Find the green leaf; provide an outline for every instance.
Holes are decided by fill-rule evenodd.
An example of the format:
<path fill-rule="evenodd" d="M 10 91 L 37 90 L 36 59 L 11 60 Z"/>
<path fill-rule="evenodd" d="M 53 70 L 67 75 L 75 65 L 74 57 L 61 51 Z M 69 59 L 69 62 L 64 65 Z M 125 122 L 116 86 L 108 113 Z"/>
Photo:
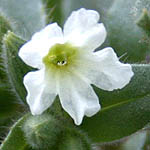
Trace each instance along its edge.
<path fill-rule="evenodd" d="M 11 128 L 9 133 L 6 139 L 5 139 L 0 147 L 1 150 L 31 150 L 26 142 L 25 137 L 24 139 L 24 134 L 22 130 L 22 127 L 24 123 L 28 117 L 30 115 L 26 115 L 23 117 L 14 124 L 12 128 Z"/>
<path fill-rule="evenodd" d="M 18 55 L 18 51 L 21 46 L 25 43 L 25 41 L 18 37 L 14 34 L 12 32 L 8 32 L 5 36 L 3 40 L 3 63 L 8 80 L 7 82 L 10 82 L 7 84 L 9 84 L 12 91 L 16 96 L 17 98 L 20 102 L 24 101 L 25 103 L 26 91 L 23 84 L 23 78 L 25 74 L 29 71 L 30 71 L 30 68 L 26 65 L 23 62 L 19 57 Z"/>
<path fill-rule="evenodd" d="M 29 39 L 34 32 L 38 32 L 37 31 L 45 26 L 45 17 L 43 13 L 42 14 L 42 9 L 41 0 L 20 0 L 22 1 L 16 0 L 0 0 L 0 9 L 2 13 L 6 15 L 9 19 L 13 28 L 13 31 L 17 34 L 18 34 L 23 37 L 27 39 Z"/>
<path fill-rule="evenodd" d="M 150 143 L 149 139 L 150 137 L 150 133 L 149 129 L 145 130 L 142 130 L 132 135 L 117 141 L 112 141 L 114 142 L 108 143 L 94 144 L 94 145 L 97 149 L 98 150 L 102 150 L 100 149 L 105 150 L 148 150 L 149 145 Z"/>
<path fill-rule="evenodd" d="M 3 59 L 1 55 L 0 58 L 0 117 L 1 123 L 0 123 L 2 126 L 3 122 L 7 122 L 6 121 L 5 119 L 10 117 L 15 114 L 14 113 L 20 109 L 20 105 L 16 103 L 16 98 L 11 91 L 10 87 L 7 83 L 7 79 L 8 80 L 2 64 L 3 64 Z M 0 15 L 0 56 L 2 53 L 2 40 L 5 33 L 9 30 L 11 30 L 11 29 L 10 25 L 8 21 L 4 16 Z"/>
<path fill-rule="evenodd" d="M 150 71 L 150 65 L 133 65 L 133 70 L 135 74 L 133 78 L 130 83 L 126 87 L 121 90 L 117 90 L 110 92 L 108 92 L 95 88 L 100 100 L 100 102 L 102 106 L 102 110 L 94 116 L 90 118 L 85 118 L 82 125 L 81 126 L 82 129 L 87 132 L 90 138 L 95 142 L 107 142 L 122 138 L 131 134 L 142 128 L 149 122 L 150 118 L 150 75 L 149 77 Z"/>
<path fill-rule="evenodd" d="M 126 61 L 131 63 L 140 62 L 146 59 L 146 55 L 149 54 L 150 46 L 150 42 L 149 37 L 142 28 L 137 25 L 137 20 L 141 17 L 143 9 L 147 9 L 149 12 L 150 8 L 150 1 L 148 0 L 139 0 L 141 1 L 135 0 L 129 0 L 123 1 L 125 0 L 118 0 L 120 1 L 115 1 L 111 8 L 107 12 L 104 17 L 104 23 L 106 26 L 108 34 L 107 39 L 108 40 L 104 46 L 104 47 L 109 44 L 109 46 L 113 47 L 115 49 L 119 56 L 126 54 L 126 57 L 124 57 Z"/>
<path fill-rule="evenodd" d="M 10 90 L 9 87 L 6 87 L 6 84 L 2 83 L 0 85 L 0 120 L 4 119 L 5 118 L 9 118 L 13 116 L 14 114 L 15 113 L 20 110 L 24 108 L 20 105 L 22 104 L 17 103 L 16 98 Z"/>
<path fill-rule="evenodd" d="M 149 37 L 150 35 L 150 13 L 146 10 L 148 9 L 143 9 L 143 11 L 141 17 L 140 17 L 138 21 L 137 19 L 137 25 L 143 29 L 148 35 Z"/>
<path fill-rule="evenodd" d="M 4 34 L 9 30 L 11 30 L 10 24 L 6 18 L 0 14 L 0 42 L 1 42 Z M 0 45 L 1 45 L 1 44 L 0 43 Z"/>
<path fill-rule="evenodd" d="M 43 8 L 45 12 L 46 16 L 46 23 L 48 24 L 52 22 L 58 22 L 56 23 L 61 24 L 63 18 L 62 17 L 62 10 L 61 8 L 62 4 L 62 0 L 42 0 L 43 4 Z"/>
<path fill-rule="evenodd" d="M 2 40 L 5 33 L 7 33 L 8 30 L 12 30 L 11 29 L 10 25 L 8 21 L 5 17 L 0 14 L 0 55 L 2 51 Z M 0 57 L 0 70 L 1 68 L 0 75 L 1 82 L 4 77 L 3 70 L 2 72 L 2 67 L 1 62 L 2 64 L 2 60 Z"/>
<path fill-rule="evenodd" d="M 10 117 L 18 116 L 18 112 L 21 110 L 23 110 L 23 107 L 19 104 L 16 102 L 16 98 L 12 92 L 10 87 L 7 83 L 7 79 L 8 80 L 2 64 L 3 64 L 3 58 L 1 57 L 2 51 L 2 40 L 5 33 L 9 30 L 11 30 L 10 24 L 6 18 L 4 16 L 0 15 L 0 140 L 2 140 L 1 138 L 5 136 L 8 131 L 8 125 L 9 127 L 12 122 L 12 118 Z"/>

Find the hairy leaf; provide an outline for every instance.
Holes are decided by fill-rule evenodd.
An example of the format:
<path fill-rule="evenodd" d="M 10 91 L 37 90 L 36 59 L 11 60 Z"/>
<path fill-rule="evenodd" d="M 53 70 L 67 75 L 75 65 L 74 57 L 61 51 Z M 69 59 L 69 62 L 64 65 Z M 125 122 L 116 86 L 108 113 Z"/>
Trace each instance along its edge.
<path fill-rule="evenodd" d="M 25 89 L 23 85 L 23 77 L 30 69 L 29 67 L 25 65 L 21 59 L 19 58 L 18 53 L 19 48 L 25 43 L 25 41 L 18 37 L 14 34 L 12 32 L 8 32 L 5 36 L 3 40 L 3 63 L 8 80 L 9 81 L 7 81 L 15 95 L 20 102 L 25 101 L 26 93 Z"/>
<path fill-rule="evenodd" d="M 43 13 L 42 14 L 42 9 L 41 0 L 20 0 L 22 1 L 16 0 L 0 0 L 0 11 L 8 17 L 11 22 L 12 27 L 14 32 L 27 39 L 29 39 L 33 33 L 38 31 L 39 30 L 44 27 L 45 23 L 45 17 Z"/>
<path fill-rule="evenodd" d="M 24 134 L 22 130 L 22 127 L 24 123 L 28 116 L 29 115 L 25 115 L 25 116 L 16 122 L 10 130 L 10 131 L 6 139 L 5 139 L 0 147 L 1 150 L 32 150 L 28 145 L 26 142 L 25 137 L 24 139 Z"/>

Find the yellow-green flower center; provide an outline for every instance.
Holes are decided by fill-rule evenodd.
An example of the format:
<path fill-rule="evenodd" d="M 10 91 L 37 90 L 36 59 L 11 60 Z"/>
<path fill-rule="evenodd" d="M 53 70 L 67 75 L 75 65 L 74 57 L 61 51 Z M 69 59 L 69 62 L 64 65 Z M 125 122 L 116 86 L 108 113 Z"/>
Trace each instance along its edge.
<path fill-rule="evenodd" d="M 53 68 L 57 69 L 55 68 L 63 69 L 69 66 L 74 63 L 75 60 L 77 56 L 78 50 L 79 49 L 75 47 L 70 44 L 66 43 L 64 44 L 56 44 L 50 49 L 48 54 L 43 58 L 43 62 L 48 70 L 48 68 L 55 69 Z"/>

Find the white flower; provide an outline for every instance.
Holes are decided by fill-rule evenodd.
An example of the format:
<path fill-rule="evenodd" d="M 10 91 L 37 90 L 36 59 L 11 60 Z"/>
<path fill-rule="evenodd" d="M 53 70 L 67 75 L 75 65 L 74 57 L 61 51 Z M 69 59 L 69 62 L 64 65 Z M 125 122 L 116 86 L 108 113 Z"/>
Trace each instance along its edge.
<path fill-rule="evenodd" d="M 92 10 L 87 10 L 83 8 L 73 12 L 66 22 L 63 30 L 55 23 L 49 25 L 39 32 L 34 34 L 31 40 L 22 46 L 19 52 L 19 55 L 27 65 L 31 66 L 38 69 L 38 71 L 29 72 L 24 78 L 24 84 L 26 88 L 28 93 L 27 98 L 27 103 L 29 104 L 31 111 L 33 115 L 39 115 L 49 107 L 53 102 L 56 96 L 59 95 L 60 100 L 61 104 L 64 109 L 74 120 L 76 125 L 80 125 L 84 116 L 91 116 L 97 113 L 100 109 L 99 99 L 90 85 L 93 84 L 102 89 L 110 91 L 123 88 L 127 84 L 128 84 L 133 74 L 132 70 L 130 65 L 121 63 L 117 57 L 113 49 L 109 47 L 99 51 L 95 52 L 93 51 L 104 42 L 106 35 L 106 31 L 104 26 L 102 23 L 98 23 L 99 19 L 99 15 L 96 11 Z"/>

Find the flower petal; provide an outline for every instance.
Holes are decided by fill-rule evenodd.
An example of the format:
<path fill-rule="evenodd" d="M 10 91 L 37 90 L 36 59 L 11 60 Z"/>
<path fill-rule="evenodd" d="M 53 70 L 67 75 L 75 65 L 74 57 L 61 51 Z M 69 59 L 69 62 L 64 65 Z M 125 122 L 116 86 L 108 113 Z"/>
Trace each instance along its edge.
<path fill-rule="evenodd" d="M 129 83 L 131 79 L 134 74 L 132 70 L 131 65 L 127 64 L 124 64 L 120 62 L 116 54 L 112 48 L 106 48 L 102 50 L 94 53 L 94 57 L 93 60 L 94 62 L 95 60 L 94 65 L 88 66 L 90 67 L 89 71 L 88 78 L 91 79 L 92 84 L 94 84 L 98 87 L 105 90 L 111 91 L 115 89 L 120 89 L 122 88 Z"/>
<path fill-rule="evenodd" d="M 48 25 L 46 27 L 40 31 L 36 33 L 32 36 L 32 40 L 38 40 L 45 39 L 45 40 L 53 38 L 63 38 L 62 29 L 59 27 L 57 23 L 53 23 Z"/>
<path fill-rule="evenodd" d="M 98 12 L 97 12 L 93 10 L 87 10 L 83 8 L 76 11 L 72 12 L 71 16 L 69 17 L 64 26 L 64 36 L 66 40 L 72 43 L 77 46 L 79 46 L 92 51 L 101 45 L 104 41 L 106 37 L 106 31 L 104 26 L 102 23 L 98 23 L 99 17 L 100 19 Z"/>
<path fill-rule="evenodd" d="M 80 125 L 82 121 L 84 115 L 89 116 L 89 117 L 95 114 L 100 110 L 100 106 L 98 98 L 91 86 L 80 78 L 75 76 L 69 76 L 71 77 L 67 77 L 67 79 L 60 80 L 59 93 L 59 95 L 62 106 L 66 112 L 68 112 L 70 116 L 74 119 L 75 124 Z"/>
<path fill-rule="evenodd" d="M 84 49 L 88 50 L 93 51 L 101 45 L 105 41 L 106 35 L 106 30 L 103 24 L 101 23 L 96 25 L 94 25 L 96 26 L 90 29 L 89 30 L 82 38 L 83 40 L 84 38 L 84 44 L 83 42 L 81 47 Z"/>
<path fill-rule="evenodd" d="M 19 55 L 27 65 L 28 65 L 35 68 L 39 68 L 39 69 L 43 67 L 42 60 L 42 59 L 48 52 L 51 46 L 52 46 L 57 43 L 63 43 L 63 36 L 61 28 L 55 23 L 49 25 L 39 32 L 34 34 L 31 40 L 23 45 L 19 51 Z"/>
<path fill-rule="evenodd" d="M 72 31 L 75 29 L 77 29 L 84 32 L 91 27 L 96 24 L 97 24 L 98 21 L 100 17 L 98 13 L 96 11 L 92 10 L 87 10 L 83 8 L 80 9 L 76 11 L 73 11 L 72 13 L 67 20 L 64 26 L 64 34 L 67 35 L 72 34 Z"/>
<path fill-rule="evenodd" d="M 31 112 L 34 115 L 38 115 L 40 114 L 48 108 L 53 102 L 56 96 L 56 93 L 51 93 L 50 87 L 47 87 L 44 83 L 44 70 L 39 70 L 41 71 L 29 72 L 26 76 L 25 74 L 24 80 L 24 84 L 26 88 L 28 93 L 27 98 L 27 103 L 29 104 Z"/>

